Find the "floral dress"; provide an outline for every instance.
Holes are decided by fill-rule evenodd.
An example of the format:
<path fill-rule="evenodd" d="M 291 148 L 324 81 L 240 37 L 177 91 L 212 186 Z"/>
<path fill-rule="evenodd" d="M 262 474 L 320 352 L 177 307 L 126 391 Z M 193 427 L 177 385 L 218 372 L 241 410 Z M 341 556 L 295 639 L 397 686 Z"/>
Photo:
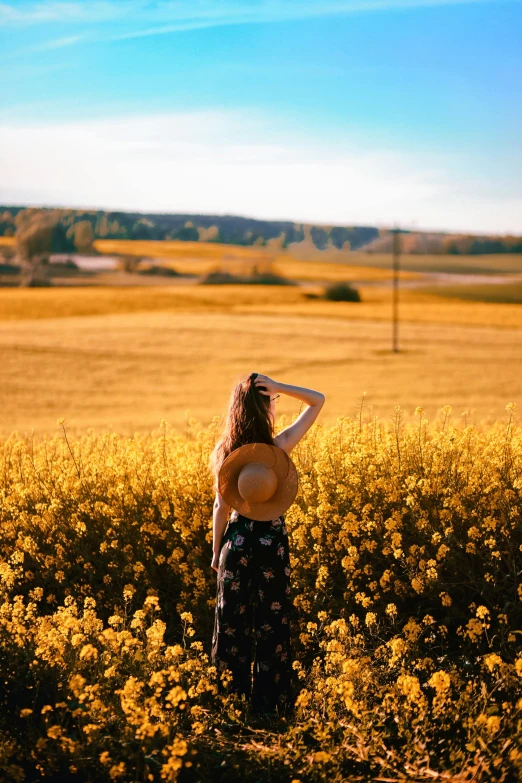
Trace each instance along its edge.
<path fill-rule="evenodd" d="M 227 690 L 245 694 L 254 709 L 270 711 L 291 706 L 292 690 L 292 677 L 290 635 L 290 622 L 293 606 L 291 595 L 288 535 L 283 516 L 269 522 L 253 520 L 233 511 L 221 543 L 217 581 L 216 607 L 211 659 L 219 674 L 228 669 L 233 675 Z M 224 689 L 219 677 L 219 689 Z M 252 672 L 252 658 L 255 654 L 254 664 Z"/>

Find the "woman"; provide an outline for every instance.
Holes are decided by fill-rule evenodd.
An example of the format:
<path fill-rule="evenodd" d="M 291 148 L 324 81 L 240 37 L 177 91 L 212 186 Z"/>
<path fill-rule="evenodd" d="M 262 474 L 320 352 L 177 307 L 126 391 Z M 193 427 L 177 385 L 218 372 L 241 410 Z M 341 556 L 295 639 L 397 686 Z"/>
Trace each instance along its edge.
<path fill-rule="evenodd" d="M 211 455 L 211 464 L 215 479 L 214 487 L 216 494 L 213 511 L 213 551 L 212 568 L 217 571 L 217 596 L 211 658 L 219 673 L 229 669 L 232 676 L 228 689 L 247 695 L 254 712 L 270 712 L 292 707 L 291 688 L 290 620 L 292 612 L 288 535 L 283 515 L 269 522 L 249 519 L 233 509 L 229 520 L 230 508 L 218 491 L 218 476 L 221 465 L 233 451 L 248 443 L 263 443 L 279 447 L 288 455 L 315 421 L 326 399 L 321 392 L 276 381 L 265 375 L 252 373 L 233 388 L 225 428 Z M 303 401 L 308 405 L 293 423 L 274 436 L 275 404 L 281 393 Z M 253 630 L 256 645 L 253 677 L 251 667 Z"/>

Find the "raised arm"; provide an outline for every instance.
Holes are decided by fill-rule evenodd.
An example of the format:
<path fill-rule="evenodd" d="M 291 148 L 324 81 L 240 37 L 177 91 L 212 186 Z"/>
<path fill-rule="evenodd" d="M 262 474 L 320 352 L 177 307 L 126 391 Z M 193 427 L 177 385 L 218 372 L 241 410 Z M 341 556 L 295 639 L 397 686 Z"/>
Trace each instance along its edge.
<path fill-rule="evenodd" d="M 274 439 L 277 445 L 289 453 L 306 433 L 315 421 L 325 401 L 325 395 L 318 391 L 302 387 L 275 381 L 265 375 L 259 374 L 254 381 L 260 392 L 270 395 L 276 393 L 285 394 L 305 402 L 308 406 L 293 423 L 280 432 Z"/>

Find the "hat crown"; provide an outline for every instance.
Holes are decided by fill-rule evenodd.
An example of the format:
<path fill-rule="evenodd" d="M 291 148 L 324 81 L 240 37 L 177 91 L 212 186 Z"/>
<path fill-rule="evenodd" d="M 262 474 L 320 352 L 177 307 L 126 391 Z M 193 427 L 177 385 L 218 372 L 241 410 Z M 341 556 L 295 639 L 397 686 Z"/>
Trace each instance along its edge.
<path fill-rule="evenodd" d="M 256 462 L 250 462 L 243 466 L 238 476 L 237 485 L 238 491 L 242 498 L 248 503 L 263 503 L 269 500 L 274 494 L 277 488 L 278 480 L 275 471 L 271 468 L 262 463 Z"/>
<path fill-rule="evenodd" d="M 241 446 L 232 451 L 221 464 L 218 475 L 218 489 L 227 504 L 248 518 L 264 521 L 273 520 L 283 514 L 294 501 L 298 486 L 298 477 L 296 467 L 288 454 L 275 444 L 252 442 Z"/>

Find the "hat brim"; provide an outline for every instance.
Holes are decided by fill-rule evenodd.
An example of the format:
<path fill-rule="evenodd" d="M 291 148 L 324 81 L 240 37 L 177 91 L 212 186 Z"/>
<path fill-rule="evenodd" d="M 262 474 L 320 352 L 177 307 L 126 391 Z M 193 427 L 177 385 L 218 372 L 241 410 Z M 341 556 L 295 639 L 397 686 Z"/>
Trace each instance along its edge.
<path fill-rule="evenodd" d="M 250 443 L 235 449 L 223 462 L 218 475 L 218 489 L 220 494 L 227 503 L 241 514 L 251 519 L 262 521 L 270 521 L 284 514 L 294 501 L 298 490 L 298 474 L 294 463 L 286 452 L 279 447 L 261 443 Z M 252 462 L 259 462 L 274 470 L 277 477 L 277 487 L 272 497 L 262 503 L 249 503 L 243 499 L 238 490 L 238 477 L 243 466 Z"/>

